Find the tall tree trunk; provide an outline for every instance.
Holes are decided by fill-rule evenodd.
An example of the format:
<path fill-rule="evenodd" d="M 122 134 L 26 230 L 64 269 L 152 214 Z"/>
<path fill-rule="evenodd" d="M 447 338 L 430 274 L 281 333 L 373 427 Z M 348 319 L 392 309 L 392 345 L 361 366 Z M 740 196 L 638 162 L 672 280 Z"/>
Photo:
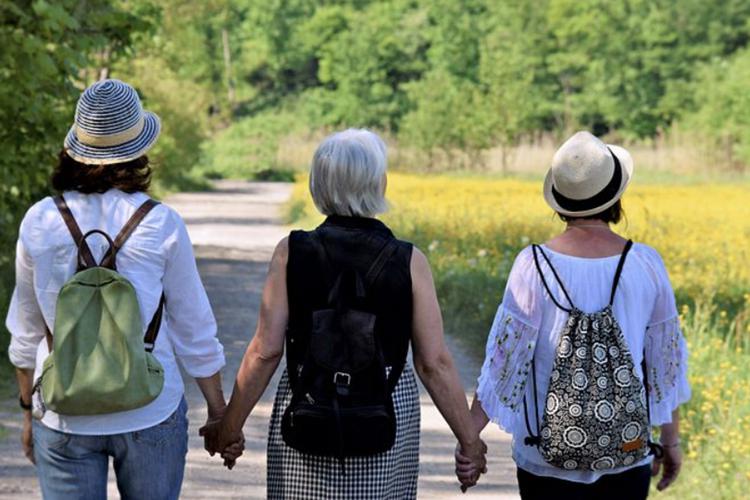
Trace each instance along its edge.
<path fill-rule="evenodd" d="M 223 56 L 225 69 L 225 74 L 227 89 L 227 95 L 230 109 L 234 109 L 235 97 L 235 89 L 232 75 L 231 60 L 231 54 L 229 42 L 229 36 L 227 28 L 225 26 L 222 30 Z"/>

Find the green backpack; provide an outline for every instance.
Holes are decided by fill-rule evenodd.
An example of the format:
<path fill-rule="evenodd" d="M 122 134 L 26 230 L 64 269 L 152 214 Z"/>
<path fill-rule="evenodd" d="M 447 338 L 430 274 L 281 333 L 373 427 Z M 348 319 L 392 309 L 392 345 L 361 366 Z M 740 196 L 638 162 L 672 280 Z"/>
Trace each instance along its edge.
<path fill-rule="evenodd" d="M 103 231 L 93 230 L 83 235 L 63 197 L 57 196 L 55 202 L 78 248 L 78 268 L 76 273 L 62 288 L 57 299 L 54 333 L 47 331 L 47 338 L 50 354 L 43 364 L 42 375 L 36 384 L 36 390 L 41 390 L 42 413 L 48 408 L 61 415 L 97 415 L 124 411 L 142 407 L 154 400 L 161 392 L 164 381 L 163 367 L 152 353 L 161 322 L 165 298 L 163 292 L 158 308 L 144 336 L 139 305 L 133 285 L 117 272 L 116 259 L 117 253 L 141 221 L 158 202 L 151 200 L 145 202 L 125 225 L 114 241 Z M 96 263 L 85 240 L 92 234 L 100 234 L 108 240 L 109 247 L 100 264 Z"/>

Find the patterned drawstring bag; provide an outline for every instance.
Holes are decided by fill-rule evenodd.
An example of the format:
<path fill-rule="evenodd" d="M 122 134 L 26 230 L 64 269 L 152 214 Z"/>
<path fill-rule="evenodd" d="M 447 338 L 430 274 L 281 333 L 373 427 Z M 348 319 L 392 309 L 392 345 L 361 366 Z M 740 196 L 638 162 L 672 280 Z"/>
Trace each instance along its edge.
<path fill-rule="evenodd" d="M 532 247 L 535 263 L 543 284 L 551 299 L 557 307 L 569 313 L 569 317 L 560 336 L 550 377 L 541 424 L 539 418 L 535 368 L 533 358 L 531 363 L 537 434 L 533 432 L 529 420 L 526 396 L 523 401 L 525 421 L 529 436 L 525 440 L 526 445 L 537 446 L 543 458 L 552 465 L 569 470 L 603 471 L 633 465 L 650 454 L 661 455 L 661 448 L 650 441 L 650 416 L 645 368 L 643 382 L 637 377 L 632 356 L 613 312 L 614 297 L 627 255 L 633 243 L 628 241 L 618 263 L 611 290 L 609 304 L 598 312 L 585 313 L 575 306 L 547 255 L 537 244 Z M 538 256 L 542 255 L 570 306 L 566 308 L 556 299 L 546 280 Z"/>

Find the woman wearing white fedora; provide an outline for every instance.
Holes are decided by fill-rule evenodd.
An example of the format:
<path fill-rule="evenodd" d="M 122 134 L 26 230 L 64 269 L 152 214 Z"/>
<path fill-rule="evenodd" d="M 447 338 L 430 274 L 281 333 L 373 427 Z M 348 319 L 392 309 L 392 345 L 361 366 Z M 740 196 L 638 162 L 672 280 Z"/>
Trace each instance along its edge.
<path fill-rule="evenodd" d="M 157 116 L 143 110 L 137 93 L 131 86 L 116 80 L 103 80 L 87 88 L 78 101 L 74 124 L 67 137 L 51 182 L 59 196 L 45 198 L 29 209 L 20 227 L 16 260 L 16 286 L 5 323 L 12 336 L 8 355 L 16 367 L 24 418 L 22 441 L 25 454 L 36 466 L 44 499 L 106 499 L 108 464 L 112 456 L 119 492 L 126 499 L 178 499 L 181 486 L 187 449 L 187 424 L 183 382 L 177 364 L 178 359 L 186 372 L 197 380 L 208 404 L 209 420 L 222 416 L 225 405 L 219 371 L 225 363 L 222 345 L 216 339 L 216 324 L 196 267 L 190 241 L 184 223 L 174 210 L 152 201 L 146 193 L 152 175 L 146 154 L 156 141 L 161 127 Z M 104 376 L 91 381 L 91 370 L 77 370 L 64 391 L 74 386 L 98 389 L 120 360 L 127 360 L 121 343 L 113 342 L 121 324 L 133 323 L 131 359 L 149 358 L 148 376 L 159 382 L 146 400 L 128 406 L 102 389 L 103 397 L 73 400 L 66 411 L 53 411 L 43 382 L 41 397 L 34 382 L 49 377 L 47 366 L 88 366 L 89 358 L 104 352 L 104 362 L 99 364 Z M 114 279 L 94 285 L 79 279 L 81 285 L 102 290 L 113 282 L 132 284 L 116 292 L 119 299 L 130 298 L 131 309 L 123 316 L 121 302 L 107 302 L 111 309 L 105 311 L 95 297 L 78 309 L 60 308 L 58 297 L 71 278 L 104 269 Z M 81 345 L 82 356 L 63 360 L 73 345 L 85 341 L 86 330 L 96 329 L 99 336 L 106 330 L 111 337 L 99 337 L 96 345 Z M 82 316 L 88 322 L 78 338 L 68 334 Z M 142 373 L 125 372 L 124 379 L 146 375 L 145 365 L 123 364 L 143 367 Z M 122 411 L 101 411 L 105 408 L 123 407 Z M 32 402 L 38 419 L 32 422 Z M 105 241 L 103 232 L 114 239 Z"/>
<path fill-rule="evenodd" d="M 663 471 L 657 487 L 664 490 L 678 477 L 681 461 L 677 407 L 691 397 L 687 379 L 687 349 L 680 327 L 673 292 L 661 257 L 653 248 L 623 239 L 610 228 L 622 218 L 621 198 L 633 176 L 633 159 L 624 148 L 606 144 L 587 132 L 576 133 L 557 151 L 544 183 L 544 199 L 566 224 L 565 230 L 544 244 L 527 247 L 517 256 L 487 341 L 486 355 L 471 413 L 479 430 L 491 420 L 513 435 L 513 454 L 522 499 L 633 499 L 647 498 L 651 476 Z M 457 468 L 462 475 L 475 476 L 477 472 L 458 455 Z M 660 444 L 651 442 L 651 426 L 661 426 Z"/>

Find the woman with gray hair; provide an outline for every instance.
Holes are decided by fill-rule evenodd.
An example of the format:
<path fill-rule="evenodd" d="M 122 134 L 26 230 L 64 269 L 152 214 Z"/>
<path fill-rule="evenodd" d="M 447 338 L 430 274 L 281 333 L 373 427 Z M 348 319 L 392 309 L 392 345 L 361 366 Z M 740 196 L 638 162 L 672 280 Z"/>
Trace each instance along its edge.
<path fill-rule="evenodd" d="M 351 129 L 328 136 L 315 152 L 310 175 L 310 190 L 317 209 L 328 217 L 315 231 L 293 231 L 275 250 L 264 290 L 258 326 L 241 365 L 229 406 L 221 423 L 202 429 L 208 451 L 231 455 L 232 443 L 240 441 L 243 424 L 259 399 L 280 362 L 286 342 L 286 368 L 278 388 L 269 430 L 267 488 L 268 499 L 316 498 L 331 499 L 416 498 L 419 463 L 419 393 L 412 368 L 406 360 L 411 345 L 416 371 L 459 441 L 459 449 L 472 463 L 473 475 L 463 476 L 462 489 L 474 485 L 485 466 L 485 448 L 472 424 L 466 398 L 444 339 L 441 315 L 427 258 L 409 243 L 397 240 L 387 226 L 373 217 L 386 210 L 386 146 L 380 138 L 371 131 Z"/>

